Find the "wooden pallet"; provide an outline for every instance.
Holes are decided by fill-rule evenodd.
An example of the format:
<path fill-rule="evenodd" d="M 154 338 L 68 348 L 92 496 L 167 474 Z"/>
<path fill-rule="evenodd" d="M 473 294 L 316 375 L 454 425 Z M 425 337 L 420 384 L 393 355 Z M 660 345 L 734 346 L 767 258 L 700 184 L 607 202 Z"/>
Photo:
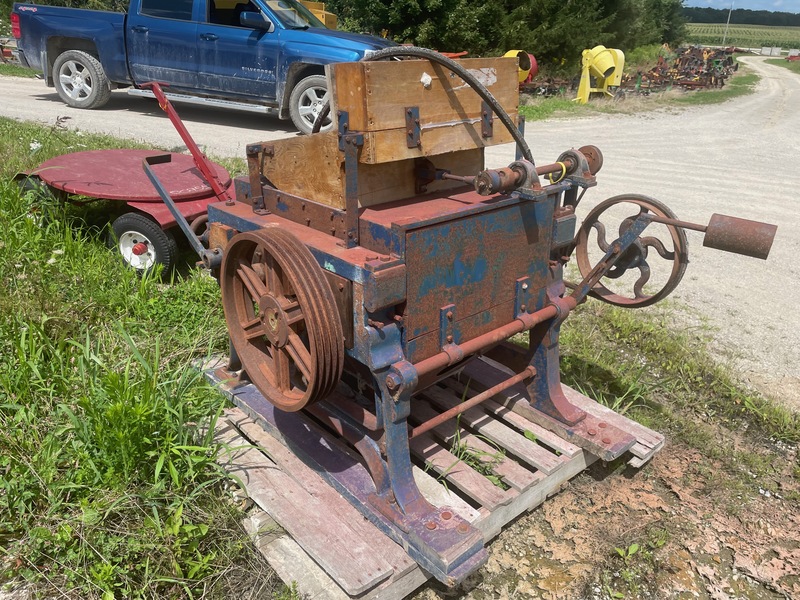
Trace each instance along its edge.
<path fill-rule="evenodd" d="M 216 425 L 216 438 L 224 447 L 221 457 L 230 473 L 238 479 L 258 508 L 244 524 L 278 575 L 287 583 L 294 582 L 303 597 L 326 599 L 402 599 L 430 577 L 395 543 L 368 521 L 313 468 L 287 447 L 287 440 L 264 429 L 273 429 L 258 412 L 260 394 L 251 384 L 231 389 L 220 383 L 220 389 L 230 397 L 237 408 L 227 409 Z M 487 543 L 501 531 L 502 527 L 524 512 L 534 509 L 597 458 L 501 404 L 509 399 L 497 397 L 422 435 L 412 440 L 411 451 L 416 463 L 415 478 L 422 493 L 434 506 L 450 508 L 481 531 Z M 637 437 L 631 462 L 640 467 L 660 448 L 664 437 L 617 414 L 570 389 L 570 400 Z M 356 452 L 305 414 L 282 414 L 282 419 L 291 419 L 319 442 L 330 463 L 365 472 Z M 426 390 L 413 403 L 412 422 L 426 421 L 460 401 L 463 382 L 450 380 Z M 493 461 L 493 475 L 486 477 L 455 456 L 459 448 L 469 447 L 474 458 Z M 491 377 L 496 366 L 484 362 L 470 378 Z M 219 378 L 209 371 L 209 378 L 219 384 Z"/>

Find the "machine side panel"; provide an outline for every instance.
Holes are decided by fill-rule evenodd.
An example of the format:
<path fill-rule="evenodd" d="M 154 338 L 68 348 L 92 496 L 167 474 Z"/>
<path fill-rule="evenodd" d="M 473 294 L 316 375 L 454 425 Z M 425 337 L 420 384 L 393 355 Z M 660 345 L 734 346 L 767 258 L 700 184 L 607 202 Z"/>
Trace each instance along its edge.
<path fill-rule="evenodd" d="M 513 309 L 517 280 L 524 277 L 529 278 L 532 297 L 544 297 L 536 291 L 544 289 L 547 283 L 548 263 L 552 232 L 553 202 L 525 202 L 476 215 L 409 231 L 406 238 L 407 294 L 408 301 L 404 319 L 406 343 L 419 337 L 439 330 L 442 307 L 453 305 L 453 343 L 460 343 L 512 321 L 515 317 Z M 432 350 L 430 342 L 414 345 L 418 349 L 410 359 L 414 362 L 426 358 Z M 501 311 L 491 310 L 499 305 L 512 307 Z"/>

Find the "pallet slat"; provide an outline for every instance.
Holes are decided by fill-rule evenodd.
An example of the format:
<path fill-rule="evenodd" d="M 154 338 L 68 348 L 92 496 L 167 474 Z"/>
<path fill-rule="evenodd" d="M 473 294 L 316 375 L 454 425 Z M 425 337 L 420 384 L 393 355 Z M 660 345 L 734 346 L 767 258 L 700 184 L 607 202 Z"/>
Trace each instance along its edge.
<path fill-rule="evenodd" d="M 228 429 L 218 430 L 216 439 L 223 445 L 228 470 L 244 481 L 250 497 L 286 529 L 303 549 L 349 594 L 357 596 L 390 576 L 394 570 L 392 565 L 374 552 L 364 538 L 356 534 L 339 511 L 331 513 L 331 506 L 338 506 L 344 511 L 351 506 L 329 486 L 324 494 L 318 496 L 310 493 L 276 464 L 270 465 L 264 460 L 264 454 L 255 448 L 231 425 Z M 263 439 L 270 447 L 266 451 L 275 450 L 274 445 L 280 443 Z M 313 474 L 307 469 L 303 476 L 309 477 Z"/>
<path fill-rule="evenodd" d="M 242 407 L 225 413 L 217 428 L 240 436 L 230 441 L 258 446 L 267 454 L 253 447 L 235 451 L 237 474 L 243 469 L 253 477 L 242 477 L 249 493 L 259 505 L 269 507 L 268 498 L 283 503 L 289 496 L 294 502 L 294 513 L 302 515 L 302 529 L 282 521 L 287 518 L 272 506 L 271 510 L 285 532 L 275 531 L 271 516 L 258 512 L 250 517 L 246 528 L 254 534 L 259 548 L 285 582 L 297 581 L 297 590 L 305 597 L 323 600 L 401 600 L 430 577 L 401 548 L 343 498 L 343 494 L 359 494 L 337 486 L 354 484 L 361 490 L 368 476 L 356 451 L 303 414 L 275 415 L 251 384 L 227 393 Z M 597 457 L 562 440 L 545 440 L 534 423 L 490 400 L 478 409 L 478 415 L 466 415 L 441 425 L 411 441 L 412 450 L 423 459 L 434 456 L 440 471 L 450 469 L 443 481 L 414 466 L 414 477 L 422 494 L 436 507 L 447 507 L 479 529 L 488 543 L 509 521 L 534 508 L 563 487 L 568 480 L 596 461 Z M 495 443 L 507 454 L 493 471 L 513 486 L 504 492 L 449 452 L 459 430 L 458 441 L 471 444 L 479 451 L 490 451 Z M 428 389 L 412 403 L 412 422 L 423 422 L 460 401 L 459 384 L 449 380 L 446 388 Z M 326 533 L 299 539 L 317 524 L 308 514 L 321 514 L 329 530 L 344 528 L 346 550 L 334 550 Z M 661 436 L 634 423 L 641 436 L 635 445 L 630 463 L 643 462 L 661 445 L 649 446 Z M 363 557 L 380 557 L 389 567 L 389 575 L 379 581 L 375 566 L 364 567 Z M 532 469 L 531 460 L 541 461 L 543 455 L 561 466 L 550 473 Z M 263 476 L 281 473 L 269 480 L 282 489 L 265 494 Z M 330 546 L 324 550 L 336 558 L 317 559 L 320 549 L 307 546 L 312 543 Z M 518 432 L 532 431 L 545 446 L 540 446 Z M 344 586 L 342 572 L 349 563 L 353 578 Z M 502 371 L 490 366 L 496 378 L 508 377 Z M 588 411 L 593 414 L 594 402 L 585 400 Z M 244 467 L 238 463 L 240 453 L 246 458 Z M 631 421 L 619 417 L 620 428 Z M 326 500 L 309 504 L 308 497 Z M 610 423 L 612 417 L 600 411 Z M 537 459 L 525 455 L 532 451 Z"/>
<path fill-rule="evenodd" d="M 434 428 L 432 432 L 438 439 L 451 446 L 457 441 L 463 445 L 487 456 L 497 455 L 502 449 L 492 446 L 476 436 L 461 430 L 456 420 L 451 420 Z M 498 460 L 490 460 L 494 463 L 492 468 L 495 474 L 502 478 L 505 483 L 518 491 L 523 491 L 538 482 L 545 476 L 541 473 L 533 473 L 510 458 L 503 456 Z M 412 417 L 417 417 L 422 421 L 426 421 L 440 414 L 424 403 L 417 403 L 412 412 Z"/>
<path fill-rule="evenodd" d="M 450 484 L 456 487 L 479 503 L 492 509 L 510 502 L 517 493 L 513 490 L 503 490 L 492 483 L 457 457 L 445 449 L 426 433 L 418 436 L 410 440 L 410 447 L 413 455 L 426 462 Z"/>
<path fill-rule="evenodd" d="M 536 468 L 547 474 L 551 474 L 562 466 L 562 461 L 556 456 L 529 439 L 507 427 L 481 410 L 479 406 L 461 413 L 461 421 L 482 435 L 497 443 Z M 435 386 L 424 391 L 424 395 L 445 410 L 452 408 L 460 403 L 460 399 Z"/>

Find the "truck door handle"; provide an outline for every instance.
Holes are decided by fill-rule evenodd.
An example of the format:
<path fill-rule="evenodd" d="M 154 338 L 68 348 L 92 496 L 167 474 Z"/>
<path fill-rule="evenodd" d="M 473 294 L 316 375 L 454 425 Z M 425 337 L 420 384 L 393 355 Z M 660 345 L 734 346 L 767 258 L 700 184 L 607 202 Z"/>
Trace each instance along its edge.
<path fill-rule="evenodd" d="M 205 41 L 215 41 L 219 39 L 219 36 L 215 34 L 211 33 L 205 33 L 200 35 L 200 38 Z"/>
<path fill-rule="evenodd" d="M 149 28 L 144 26 L 133 26 L 131 31 L 138 33 L 147 33 L 149 30 Z"/>

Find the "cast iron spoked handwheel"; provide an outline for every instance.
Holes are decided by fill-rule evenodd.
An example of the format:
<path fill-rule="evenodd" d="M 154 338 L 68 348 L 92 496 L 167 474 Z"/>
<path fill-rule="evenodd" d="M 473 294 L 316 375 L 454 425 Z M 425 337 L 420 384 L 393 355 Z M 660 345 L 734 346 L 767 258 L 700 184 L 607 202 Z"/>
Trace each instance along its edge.
<path fill-rule="evenodd" d="M 248 377 L 272 404 L 284 411 L 296 411 L 330 394 L 341 377 L 344 357 L 343 331 L 335 300 L 328 281 L 310 252 L 293 234 L 277 227 L 269 227 L 259 230 L 237 234 L 227 246 L 221 270 L 221 287 L 224 310 L 231 339 Z"/>
<path fill-rule="evenodd" d="M 624 252 L 609 271 L 592 290 L 592 295 L 611 304 L 630 307 L 641 307 L 653 304 L 664 298 L 675 289 L 684 274 L 688 261 L 688 246 L 684 230 L 670 225 L 651 223 L 641 236 Z M 641 195 L 622 195 L 607 199 L 591 210 L 584 220 L 576 238 L 576 257 L 581 276 L 585 277 L 608 250 L 611 243 L 626 231 L 640 214 L 645 213 L 675 219 L 674 213 L 660 201 Z"/>

